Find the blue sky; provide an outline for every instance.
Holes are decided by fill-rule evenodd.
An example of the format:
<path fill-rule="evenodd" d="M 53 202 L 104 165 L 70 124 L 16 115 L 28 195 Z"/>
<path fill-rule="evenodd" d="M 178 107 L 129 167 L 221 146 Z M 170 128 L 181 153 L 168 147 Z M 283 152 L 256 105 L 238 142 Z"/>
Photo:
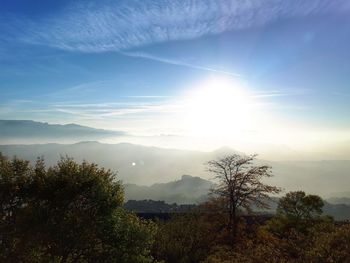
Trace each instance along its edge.
<path fill-rule="evenodd" d="M 218 86 L 223 78 L 244 87 L 250 93 L 243 96 L 256 106 L 251 115 L 263 114 L 265 130 L 261 128 L 261 123 L 241 128 L 241 132 L 232 136 L 246 136 L 248 141 L 274 142 L 270 137 L 283 133 L 290 135 L 279 139 L 274 143 L 281 143 L 302 137 L 306 140 L 350 141 L 349 101 L 350 97 L 350 2 L 345 0 L 310 0 L 306 1 L 290 0 L 243 1 L 229 0 L 116 1 L 32 1 L 2 0 L 0 12 L 0 119 L 30 119 L 55 123 L 76 123 L 97 127 L 127 131 L 131 134 L 157 136 L 161 134 L 182 135 L 197 135 L 187 131 L 188 122 L 196 123 L 195 119 L 187 120 L 189 104 L 196 101 L 189 93 L 202 87 L 210 79 L 216 79 Z M 208 108 L 218 106 L 204 99 Z M 212 132 L 212 136 L 224 136 L 219 132 Z M 260 135 L 247 135 L 248 130 Z M 233 106 L 224 110 L 237 111 Z M 232 118 L 238 117 L 236 113 L 232 113 Z M 230 126 L 228 131 L 238 128 Z"/>

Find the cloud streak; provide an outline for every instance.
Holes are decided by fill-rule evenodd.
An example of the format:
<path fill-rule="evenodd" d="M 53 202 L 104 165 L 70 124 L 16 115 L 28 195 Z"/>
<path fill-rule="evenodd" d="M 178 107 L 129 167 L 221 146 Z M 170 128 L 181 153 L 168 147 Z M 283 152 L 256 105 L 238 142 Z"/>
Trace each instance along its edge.
<path fill-rule="evenodd" d="M 280 19 L 298 17 L 328 13 L 349 12 L 350 6 L 348 0 L 295 0 L 291 1 L 279 0 L 248 0 L 244 1 L 236 0 L 168 0 L 160 1 L 152 0 L 142 1 L 130 0 L 120 1 L 102 0 L 100 1 L 83 1 L 77 2 L 58 13 L 33 20 L 23 17 L 8 15 L 0 17 L 1 24 L 0 29 L 4 33 L 0 39 L 0 43 L 16 41 L 33 44 L 45 45 L 69 51 L 92 52 L 101 52 L 126 50 L 151 44 L 177 40 L 187 40 L 209 35 L 213 35 L 232 30 L 237 30 L 264 25 Z M 165 61 L 169 63 L 177 63 L 172 61 Z"/>
<path fill-rule="evenodd" d="M 236 77 L 241 77 L 240 75 L 235 73 L 221 70 L 205 66 L 195 65 L 196 64 L 187 63 L 187 62 L 175 59 L 170 59 L 157 56 L 143 52 L 122 52 L 120 53 L 130 57 L 141 58 L 147 59 L 163 63 L 168 64 L 187 67 L 189 68 L 202 70 L 231 76 Z"/>
<path fill-rule="evenodd" d="M 99 102 L 46 100 L 48 101 L 31 100 L 26 101 L 16 100 L 5 102 L 0 108 L 0 118 L 7 118 L 6 116 L 16 113 L 21 118 L 25 119 L 28 115 L 33 117 L 38 116 L 44 117 L 57 116 L 65 116 L 62 118 L 68 121 L 76 119 L 95 120 L 105 120 L 105 121 L 134 119 L 135 120 L 142 120 L 146 118 L 152 119 L 156 119 L 162 116 L 176 116 L 181 117 L 186 116 L 189 109 L 188 98 L 183 96 L 144 96 L 127 96 L 116 101 L 103 101 Z M 268 98 L 289 96 L 299 94 L 288 91 L 279 91 L 275 90 L 263 93 L 259 92 L 252 92 L 249 97 L 253 100 L 257 100 L 262 99 L 255 105 L 259 107 L 268 105 L 271 108 L 282 107 Z M 81 90 L 75 89 L 71 89 L 78 92 Z"/>

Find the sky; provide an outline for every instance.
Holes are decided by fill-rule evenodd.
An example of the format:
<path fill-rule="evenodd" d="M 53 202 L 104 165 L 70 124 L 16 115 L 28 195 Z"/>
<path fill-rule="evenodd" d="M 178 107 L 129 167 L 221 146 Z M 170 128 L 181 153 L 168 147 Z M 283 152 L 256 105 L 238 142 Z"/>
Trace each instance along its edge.
<path fill-rule="evenodd" d="M 64 124 L 73 123 L 99 128 L 126 131 L 130 136 L 128 140 L 171 147 L 211 149 L 224 145 L 241 148 L 257 145 L 277 145 L 310 151 L 320 148 L 324 151 L 350 144 L 350 50 L 350 2 L 346 0 L 267 0 L 263 1 L 257 0 L 171 0 L 153 1 L 118 0 L 80 1 L 0 0 L 0 119 L 22 119 Z"/>

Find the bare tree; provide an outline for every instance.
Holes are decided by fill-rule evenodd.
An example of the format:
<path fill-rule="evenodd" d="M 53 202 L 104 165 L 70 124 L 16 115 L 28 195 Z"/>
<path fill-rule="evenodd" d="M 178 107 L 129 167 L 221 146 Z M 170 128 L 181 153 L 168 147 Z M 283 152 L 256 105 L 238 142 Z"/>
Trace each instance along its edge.
<path fill-rule="evenodd" d="M 271 167 L 265 165 L 259 166 L 254 165 L 253 162 L 257 155 L 242 156 L 235 154 L 207 162 L 209 172 L 213 173 L 218 182 L 218 184 L 211 190 L 215 195 L 224 199 L 226 204 L 227 212 L 229 217 L 228 224 L 228 228 L 232 237 L 232 244 L 234 244 L 237 236 L 237 234 L 239 211 L 243 209 L 249 210 L 253 205 L 262 208 L 268 208 L 269 194 L 275 194 L 280 192 L 280 188 L 265 184 L 261 181 L 263 178 L 272 176 Z"/>

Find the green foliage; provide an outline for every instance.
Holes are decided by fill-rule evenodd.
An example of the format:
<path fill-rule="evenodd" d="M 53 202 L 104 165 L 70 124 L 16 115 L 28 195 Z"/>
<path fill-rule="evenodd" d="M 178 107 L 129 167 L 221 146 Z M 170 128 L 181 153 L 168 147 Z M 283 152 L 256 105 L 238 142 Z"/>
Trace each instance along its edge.
<path fill-rule="evenodd" d="M 276 216 L 265 225 L 259 225 L 264 221 L 246 221 L 239 215 L 236 221 L 237 233 L 235 246 L 231 246 L 231 233 L 227 227 L 227 203 L 225 198 L 216 198 L 198 207 L 199 210 L 191 213 L 178 213 L 169 221 L 155 223 L 139 219 L 135 214 L 129 213 L 122 208 L 123 200 L 123 187 L 112 172 L 86 162 L 79 164 L 68 158 L 64 158 L 53 167 L 46 169 L 44 161 L 39 159 L 34 167 L 27 162 L 16 158 L 9 160 L 0 154 L 0 262 L 77 262 L 82 263 L 95 262 L 142 263 L 159 261 L 165 263 L 230 263 L 239 262 L 299 263 L 306 262 L 317 263 L 350 262 L 350 224 L 337 224 L 328 218 L 322 216 L 323 201 L 320 197 L 299 192 L 291 192 L 280 200 Z"/>
<path fill-rule="evenodd" d="M 78 164 L 69 158 L 63 158 L 53 167 L 46 169 L 43 160 L 39 158 L 34 168 L 26 161 L 16 159 L 10 160 L 0 155 L 0 249 L 0 260 L 7 262 L 145 262 L 152 262 L 149 254 L 155 232 L 154 224 L 142 221 L 134 215 L 126 213 L 121 207 L 123 202 L 123 191 L 121 183 L 115 179 L 115 174 L 96 165 L 85 162 Z"/>
<path fill-rule="evenodd" d="M 233 248 L 230 246 L 220 245 L 213 248 L 211 252 L 203 263 L 217 263 L 221 262 L 234 263 L 261 263 L 265 262 L 274 263 L 280 263 L 289 262 L 286 254 L 284 250 L 284 241 L 280 239 L 276 236 L 268 231 L 264 227 L 257 226 L 257 229 L 251 229 L 252 232 L 244 237 L 242 237 L 237 245 Z"/>
<path fill-rule="evenodd" d="M 249 238 L 240 242 L 239 246 L 233 249 L 228 246 L 216 246 L 202 263 L 220 263 L 224 262 L 231 263 L 300 263 L 308 262 L 313 263 L 319 263 L 350 262 L 350 224 L 337 226 L 332 223 L 323 223 L 309 229 L 309 233 L 305 234 L 294 231 L 289 232 L 287 237 L 281 238 L 270 232 L 265 228 L 260 228 L 259 231 Z"/>
<path fill-rule="evenodd" d="M 322 208 L 324 205 L 324 203 L 320 197 L 316 195 L 307 195 L 302 191 L 297 191 L 295 192 L 290 192 L 280 199 L 277 209 L 275 218 L 270 222 L 269 226 L 272 231 L 281 235 L 293 229 L 305 233 L 309 228 L 322 221 L 332 220 L 326 217 L 322 217 Z"/>
<path fill-rule="evenodd" d="M 189 212 L 197 207 L 193 204 L 183 205 L 177 205 L 176 203 L 170 204 L 165 203 L 164 201 L 144 200 L 129 200 L 123 205 L 126 210 L 135 212 L 140 213 L 179 213 Z"/>
<path fill-rule="evenodd" d="M 286 194 L 286 196 L 281 198 L 278 205 L 277 210 L 277 214 L 283 216 L 294 218 L 297 220 L 304 220 L 313 219 L 320 216 L 322 213 L 322 208 L 324 204 L 322 200 L 319 196 L 315 195 L 307 195 L 302 191 L 298 191 L 294 192 L 290 192 Z"/>
<path fill-rule="evenodd" d="M 306 257 L 305 257 L 308 262 L 322 263 L 343 262 L 350 262 L 350 225 L 346 224 L 339 227 L 334 227 L 327 231 L 323 231 L 313 232 L 312 243 L 309 249 L 306 253 Z"/>
<path fill-rule="evenodd" d="M 346 224 L 339 226 L 329 219 L 322 217 L 322 209 L 323 201 L 317 196 L 309 196 L 302 192 L 291 192 L 281 199 L 278 212 L 275 218 L 266 225 L 251 229 L 248 234 L 240 238 L 238 244 L 234 247 L 218 244 L 212 248 L 206 259 L 202 262 L 207 263 L 229 262 L 231 263 L 238 262 L 257 263 L 261 262 L 278 263 L 298 263 L 309 262 L 314 263 L 318 262 L 322 263 L 339 262 L 350 262 L 350 225 Z"/>
<path fill-rule="evenodd" d="M 237 257 L 230 246 L 216 246 L 211 253 L 202 263 L 231 263 L 236 262 Z"/>
<path fill-rule="evenodd" d="M 203 216 L 198 213 L 190 213 L 186 214 L 181 214 L 174 216 L 170 221 L 159 223 L 159 231 L 156 237 L 156 240 L 154 248 L 154 257 L 159 260 L 163 260 L 168 263 L 195 263 L 205 259 L 210 249 L 215 243 L 218 232 L 215 228 L 215 223 L 206 220 Z"/>

